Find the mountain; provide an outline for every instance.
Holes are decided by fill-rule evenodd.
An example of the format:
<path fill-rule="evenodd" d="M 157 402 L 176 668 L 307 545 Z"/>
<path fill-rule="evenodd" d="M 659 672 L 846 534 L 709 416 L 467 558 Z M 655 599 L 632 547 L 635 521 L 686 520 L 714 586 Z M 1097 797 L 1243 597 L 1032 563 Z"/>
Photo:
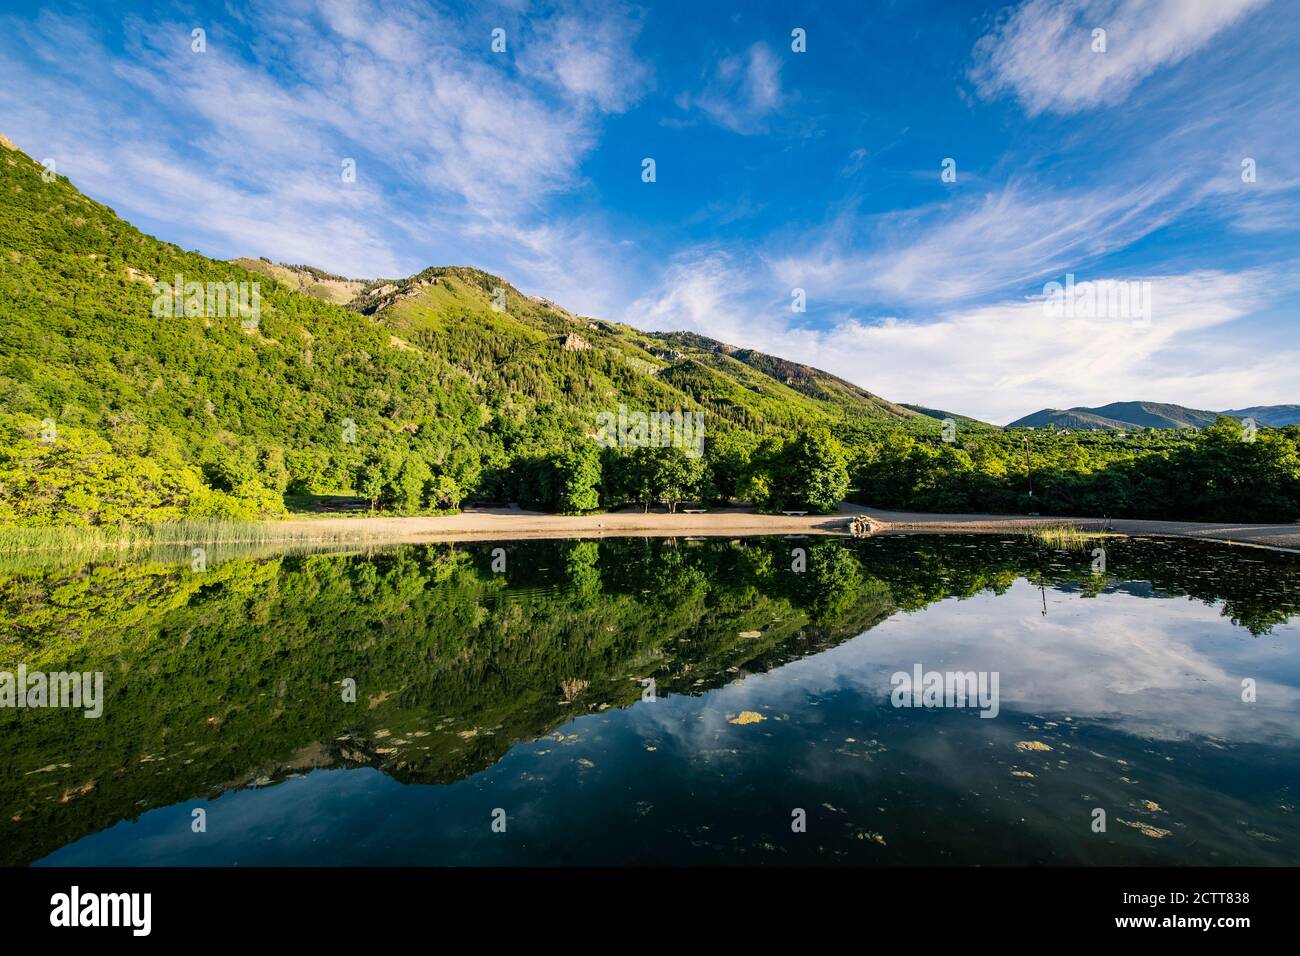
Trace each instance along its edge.
<path fill-rule="evenodd" d="M 1010 423 L 1005 427 L 1009 429 L 1020 427 L 1043 428 L 1053 426 L 1059 429 L 1086 430 L 1121 430 L 1139 427 L 1133 423 L 1100 415 L 1096 410 L 1083 407 L 1077 407 L 1068 410 L 1052 409 L 1044 409 Z"/>
<path fill-rule="evenodd" d="M 1000 430 L 1000 427 L 983 421 L 959 414 L 909 403 L 902 403 L 903 407 L 924 416 L 938 420 L 951 419 L 961 426 L 969 428 L 992 430 Z"/>
<path fill-rule="evenodd" d="M 700 407 L 739 427 L 757 431 L 851 418 L 908 419 L 915 413 L 835 376 L 811 367 L 688 332 L 644 332 L 622 324 L 577 315 L 541 297 L 524 295 L 509 283 L 481 270 L 456 266 L 434 266 L 408 278 L 363 281 L 347 303 L 348 308 L 383 322 L 404 346 L 428 348 L 496 390 L 534 395 L 538 399 L 560 401 L 560 395 L 544 383 L 545 371 L 566 358 L 577 359 L 593 377 L 589 383 L 566 381 L 568 399 L 592 408 L 606 407 L 605 397 L 629 387 L 651 408 Z M 279 281 L 303 282 L 299 267 L 273 265 L 260 260 L 236 260 Z M 306 282 L 300 290 L 324 298 L 341 290 L 342 277 L 330 277 L 332 284 Z M 505 308 L 493 307 L 498 288 Z"/>
<path fill-rule="evenodd" d="M 391 488 L 407 487 L 423 506 L 449 506 L 468 496 L 522 498 L 520 462 L 588 445 L 596 412 L 613 410 L 708 412 L 708 434 L 788 435 L 801 428 L 865 420 L 893 422 L 917 418 L 913 413 L 823 371 L 686 333 L 654 334 L 572 313 L 474 268 L 434 267 L 402 280 L 354 280 L 305 266 L 283 266 L 257 259 L 220 262 L 145 235 L 7 142 L 0 144 L 0 523 L 117 523 L 192 517 L 251 517 L 282 511 L 282 493 L 350 493 L 361 465 L 373 461 Z M 182 284 L 175 297 L 157 284 Z M 246 293 L 261 290 L 254 310 Z"/>
<path fill-rule="evenodd" d="M 1027 427 L 1041 428 L 1052 426 L 1061 429 L 1100 429 L 1122 430 L 1142 428 L 1199 428 L 1213 424 L 1220 414 L 1240 418 L 1252 417 L 1260 424 L 1278 427 L 1293 424 L 1300 424 L 1300 405 L 1259 406 L 1247 409 L 1219 412 L 1192 409 L 1180 405 L 1133 401 L 1114 403 L 1097 407 L 1076 407 L 1065 410 L 1044 409 L 1010 423 L 1006 428 Z"/>
<path fill-rule="evenodd" d="M 1258 424 L 1273 427 L 1282 427 L 1290 425 L 1300 425 L 1300 405 L 1294 404 L 1287 405 L 1257 406 L 1241 409 L 1225 411 L 1223 414 L 1242 419 L 1251 418 Z"/>
<path fill-rule="evenodd" d="M 694 332 L 651 333 L 685 355 L 690 355 L 711 366 L 746 381 L 753 380 L 751 376 L 734 363 L 742 363 L 769 379 L 817 400 L 842 408 L 848 413 L 877 418 L 912 418 L 912 411 L 905 406 L 888 401 L 850 382 L 815 368 L 783 359 L 750 349 L 739 349 Z"/>

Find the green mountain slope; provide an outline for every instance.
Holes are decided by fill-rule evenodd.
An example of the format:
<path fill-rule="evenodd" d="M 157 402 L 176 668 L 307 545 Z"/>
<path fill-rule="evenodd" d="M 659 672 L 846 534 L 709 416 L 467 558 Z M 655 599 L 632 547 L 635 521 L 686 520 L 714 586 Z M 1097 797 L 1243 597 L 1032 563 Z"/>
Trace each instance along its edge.
<path fill-rule="evenodd" d="M 898 419 L 911 413 L 823 372 L 695 337 L 653 336 L 622 325 L 579 317 L 476 269 L 435 267 L 403 280 L 354 281 L 304 266 L 279 266 L 260 260 L 216 261 L 143 234 L 61 177 L 43 177 L 43 168 L 9 143 L 0 151 L 0 523 L 95 524 L 200 516 L 249 517 L 281 511 L 283 493 L 350 492 L 367 468 L 382 481 L 385 497 L 408 507 L 447 507 L 470 495 L 519 497 L 514 464 L 567 447 L 591 446 L 595 413 L 626 407 L 648 411 L 705 411 L 709 434 L 785 435 L 797 428 L 865 419 Z M 259 313 L 233 308 L 237 292 L 256 283 Z M 158 294 L 157 282 L 186 287 L 179 300 Z"/>
<path fill-rule="evenodd" d="M 580 317 L 540 297 L 528 297 L 499 277 L 467 267 L 432 267 L 404 280 L 377 280 L 366 283 L 348 307 L 377 317 L 406 341 L 427 347 L 470 374 L 490 377 L 497 388 L 545 400 L 559 397 L 543 383 L 546 368 L 571 368 L 590 376 L 590 389 L 568 382 L 568 398 L 585 408 L 606 407 L 606 399 L 623 392 L 656 408 L 701 408 L 734 425 L 759 432 L 815 422 L 835 422 L 847 417 L 908 419 L 912 412 L 826 372 L 749 349 L 739 349 L 694 333 L 646 333 L 623 324 Z M 504 308 L 493 308 L 497 289 Z M 584 404 L 592 395 L 598 399 L 594 407 Z"/>
<path fill-rule="evenodd" d="M 850 414 L 870 418 L 911 418 L 914 414 L 907 407 L 887 401 L 854 384 L 818 369 L 749 349 L 740 349 L 695 333 L 676 332 L 654 334 L 673 349 L 718 367 L 739 378 L 747 378 L 732 363 L 740 363 L 758 372 L 767 379 L 818 401 L 842 408 Z"/>
<path fill-rule="evenodd" d="M 40 166 L 16 149 L 0 149 L 0 430 L 0 521 L 83 524 L 196 515 L 247 517 L 283 509 L 279 496 L 286 488 L 315 492 L 345 488 L 366 451 L 389 442 L 420 449 L 440 465 L 470 446 L 487 417 L 480 393 L 466 375 L 435 356 L 398 347 L 382 323 L 264 279 L 237 264 L 214 261 L 143 234 L 60 178 L 45 182 Z M 193 301 L 197 315 L 160 315 L 154 281 L 177 282 L 187 283 L 260 283 L 260 315 L 256 324 L 211 299 Z"/>
<path fill-rule="evenodd" d="M 1103 418 L 1130 423 L 1142 427 L 1162 428 L 1173 427 L 1202 427 L 1215 423 L 1219 413 L 1188 408 L 1172 404 L 1134 401 L 1112 403 L 1092 409 L 1093 413 Z"/>
<path fill-rule="evenodd" d="M 1024 427 L 1037 428 L 1055 427 L 1059 429 L 1092 430 L 1119 430 L 1136 427 L 1131 423 L 1106 418 L 1082 407 L 1067 410 L 1055 409 L 1044 409 L 1016 420 L 1007 425 L 1008 429 Z"/>

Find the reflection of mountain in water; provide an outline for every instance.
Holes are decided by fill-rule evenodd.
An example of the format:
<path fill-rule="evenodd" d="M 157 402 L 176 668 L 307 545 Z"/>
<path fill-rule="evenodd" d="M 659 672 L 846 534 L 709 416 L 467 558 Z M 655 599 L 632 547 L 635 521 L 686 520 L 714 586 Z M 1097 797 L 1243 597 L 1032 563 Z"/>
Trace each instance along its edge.
<path fill-rule="evenodd" d="M 0 578 L 0 608 L 8 625 L 0 668 L 104 670 L 107 698 L 103 718 L 86 721 L 78 711 L 0 712 L 0 824 L 7 863 L 24 862 L 150 808 L 276 781 L 321 766 L 373 766 L 403 782 L 448 783 L 493 765 L 515 743 L 540 737 L 583 713 L 635 703 L 651 678 L 659 695 L 698 693 L 836 645 L 899 610 L 916 610 L 942 598 L 1005 591 L 1018 577 L 1092 593 L 1148 581 L 1150 594 L 1224 602 L 1224 615 L 1259 634 L 1297 612 L 1300 564 L 1288 556 L 1184 543 L 1130 541 L 1108 545 L 1111 579 L 1090 573 L 1091 557 L 974 537 L 897 538 L 850 542 L 616 540 L 508 543 L 506 574 L 491 573 L 493 545 L 405 547 L 368 555 L 317 555 L 220 562 L 195 575 L 186 564 L 110 564 L 28 571 Z M 791 547 L 807 548 L 807 572 L 793 573 Z M 340 681 L 356 680 L 357 703 L 344 703 Z"/>

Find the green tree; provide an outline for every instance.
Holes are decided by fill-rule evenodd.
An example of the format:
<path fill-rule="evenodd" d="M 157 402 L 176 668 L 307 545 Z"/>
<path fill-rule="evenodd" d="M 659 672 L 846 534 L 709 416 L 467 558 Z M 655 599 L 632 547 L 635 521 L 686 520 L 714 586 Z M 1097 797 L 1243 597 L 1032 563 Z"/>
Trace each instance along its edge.
<path fill-rule="evenodd" d="M 406 512 L 416 511 L 422 508 L 426 500 L 426 487 L 433 477 L 429 467 L 422 457 L 408 453 L 404 458 L 385 486 L 385 498 L 390 505 Z"/>
<path fill-rule="evenodd" d="M 696 495 L 705 476 L 705 463 L 703 457 L 690 454 L 678 447 L 670 446 L 656 449 L 647 449 L 653 452 L 650 479 L 653 498 L 665 502 L 670 513 L 675 512 L 680 502 Z"/>
<path fill-rule="evenodd" d="M 366 456 L 355 475 L 354 486 L 358 493 L 368 501 L 370 510 L 374 511 L 378 505 L 386 486 L 386 460 L 380 452 L 376 451 Z"/>
<path fill-rule="evenodd" d="M 725 505 L 737 496 L 740 484 L 744 476 L 757 443 L 753 436 L 740 432 L 732 431 L 710 437 L 706 445 L 705 458 L 711 499 Z"/>
<path fill-rule="evenodd" d="M 442 510 L 457 509 L 463 499 L 461 487 L 449 474 L 438 474 L 429 482 L 428 500 L 431 507 Z"/>
<path fill-rule="evenodd" d="M 646 447 L 638 447 L 618 459 L 621 476 L 620 484 L 628 500 L 642 505 L 644 512 L 648 512 L 649 506 L 656 500 L 657 478 L 657 449 Z"/>
<path fill-rule="evenodd" d="M 562 454 L 556 459 L 555 466 L 558 472 L 558 492 L 557 510 L 566 514 L 579 514 L 595 510 L 600 506 L 599 487 L 602 477 L 600 457 L 596 446 L 583 444 Z"/>

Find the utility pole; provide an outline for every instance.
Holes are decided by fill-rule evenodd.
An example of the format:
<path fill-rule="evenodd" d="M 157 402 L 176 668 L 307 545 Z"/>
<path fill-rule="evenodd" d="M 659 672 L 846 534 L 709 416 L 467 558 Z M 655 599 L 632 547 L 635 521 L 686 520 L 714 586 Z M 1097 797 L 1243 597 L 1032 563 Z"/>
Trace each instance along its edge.
<path fill-rule="evenodd" d="M 1029 486 L 1029 496 L 1033 498 L 1032 468 L 1030 455 L 1029 436 L 1025 435 L 1023 439 L 1025 452 L 1026 464 Z"/>

